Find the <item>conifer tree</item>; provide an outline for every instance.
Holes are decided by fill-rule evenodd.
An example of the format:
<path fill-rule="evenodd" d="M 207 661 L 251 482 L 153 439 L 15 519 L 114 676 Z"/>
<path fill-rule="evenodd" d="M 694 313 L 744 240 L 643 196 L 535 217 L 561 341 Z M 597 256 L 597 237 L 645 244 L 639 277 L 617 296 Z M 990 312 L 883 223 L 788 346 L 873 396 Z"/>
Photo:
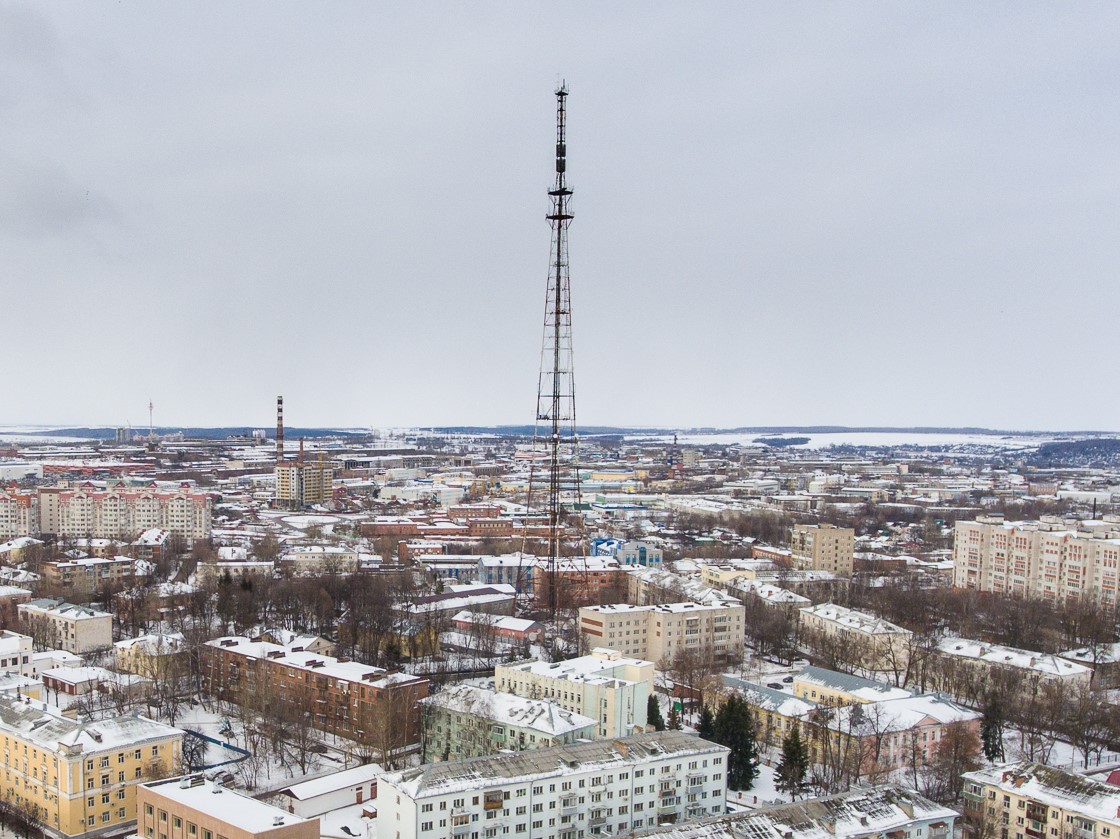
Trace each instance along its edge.
<path fill-rule="evenodd" d="M 674 703 L 670 710 L 667 722 L 667 728 L 670 730 L 681 730 L 683 726 L 682 723 L 681 714 Z"/>
<path fill-rule="evenodd" d="M 655 694 L 651 694 L 648 698 L 647 703 L 647 726 L 653 726 L 655 730 L 660 731 L 665 730 L 665 722 L 661 712 L 659 703 Z"/>
<path fill-rule="evenodd" d="M 699 737 L 708 740 L 713 740 L 715 732 L 715 717 L 710 707 L 705 704 L 701 710 L 697 731 Z"/>
<path fill-rule="evenodd" d="M 743 699 L 733 693 L 721 707 L 715 717 L 715 741 L 729 748 L 727 780 L 729 789 L 738 790 L 750 790 L 758 773 L 758 764 L 759 760 L 754 717 L 749 707 Z"/>
<path fill-rule="evenodd" d="M 796 800 L 797 795 L 804 790 L 809 766 L 809 757 L 807 745 L 800 736 L 799 727 L 795 725 L 788 735 L 783 740 L 781 758 L 776 770 L 776 788 L 780 791 L 790 794 L 792 799 Z"/>

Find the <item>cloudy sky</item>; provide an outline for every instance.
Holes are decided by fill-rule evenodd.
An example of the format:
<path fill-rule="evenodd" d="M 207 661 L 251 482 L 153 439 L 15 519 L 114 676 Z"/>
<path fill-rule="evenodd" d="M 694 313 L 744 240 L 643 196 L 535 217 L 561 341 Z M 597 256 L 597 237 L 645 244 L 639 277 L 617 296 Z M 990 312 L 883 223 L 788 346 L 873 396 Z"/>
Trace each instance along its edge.
<path fill-rule="evenodd" d="M 1120 428 L 1116 353 L 1120 212 L 1120 9 L 1113 4 L 673 3 L 0 3 L 0 325 L 7 350 L 0 423 L 145 423 L 150 398 L 159 424 L 271 424 L 275 395 L 283 392 L 291 425 L 389 425 L 532 422 L 548 259 L 547 199 L 557 77 L 571 86 L 569 172 L 575 191 L 571 254 L 579 414 L 581 422 L 654 425 L 870 424 L 977 425 L 1010 428 Z"/>

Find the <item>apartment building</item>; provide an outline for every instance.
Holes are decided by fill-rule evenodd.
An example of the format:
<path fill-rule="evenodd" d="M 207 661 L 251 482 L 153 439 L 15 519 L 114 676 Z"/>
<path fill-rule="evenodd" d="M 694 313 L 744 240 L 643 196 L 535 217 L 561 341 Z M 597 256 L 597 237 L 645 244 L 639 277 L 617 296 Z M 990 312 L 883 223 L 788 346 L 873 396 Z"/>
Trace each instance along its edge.
<path fill-rule="evenodd" d="M 49 835 L 60 837 L 89 837 L 127 832 L 136 822 L 136 788 L 146 780 L 170 774 L 179 764 L 183 731 L 133 713 L 95 722 L 80 722 L 45 712 L 38 704 L 4 700 L 0 702 L 0 740 L 3 746 L 3 774 L 0 778 L 0 796 L 33 817 Z"/>
<path fill-rule="evenodd" d="M 670 662 L 681 653 L 692 653 L 727 662 L 741 660 L 744 646 L 745 608 L 738 604 L 704 604 L 692 602 L 683 602 L 645 606 L 622 604 L 587 607 L 579 609 L 579 627 L 590 646 L 614 649 L 625 655 L 657 662 Z"/>
<path fill-rule="evenodd" d="M 915 693 L 904 688 L 869 679 L 816 666 L 807 666 L 794 676 L 792 686 L 795 696 L 821 704 L 830 705 L 865 704 L 910 697 Z"/>
<path fill-rule="evenodd" d="M 0 672 L 14 673 L 23 676 L 33 676 L 33 671 L 31 660 L 33 653 L 33 640 L 30 636 L 3 629 L 0 633 Z"/>
<path fill-rule="evenodd" d="M 838 705 L 823 703 L 724 675 L 724 686 L 744 698 L 756 716 L 759 740 L 777 748 L 794 726 L 799 726 L 813 762 L 822 762 L 840 757 L 844 765 L 858 766 L 862 775 L 872 775 L 904 769 L 917 760 L 921 766 L 932 759 L 949 726 L 964 725 L 979 737 L 981 714 L 939 696 L 925 694 L 909 695 L 865 703 Z"/>
<path fill-rule="evenodd" d="M 849 650 L 849 657 L 858 657 L 860 667 L 869 673 L 890 676 L 897 681 L 907 668 L 909 660 L 910 631 L 871 614 L 829 603 L 825 603 L 799 609 L 803 637 L 808 636 L 809 643 L 832 643 L 844 645 Z"/>
<path fill-rule="evenodd" d="M 198 774 L 140 784 L 137 794 L 137 834 L 144 839 L 320 839 L 320 823 L 318 818 L 303 818 L 271 805 L 226 788 Z"/>
<path fill-rule="evenodd" d="M 363 742 L 371 742 L 385 725 L 398 726 L 404 743 L 416 742 L 419 737 L 418 701 L 428 695 L 429 684 L 427 680 L 325 655 L 240 636 L 229 636 L 207 642 L 202 648 L 203 690 L 226 701 L 241 702 L 253 701 L 275 709 L 287 708 L 296 713 L 309 712 L 315 728 L 343 737 Z"/>
<path fill-rule="evenodd" d="M 1017 682 L 1022 696 L 1030 696 L 1048 685 L 1069 693 L 1090 687 L 1093 674 L 1092 667 L 1059 656 L 956 637 L 940 639 L 935 650 L 933 666 L 928 669 L 928 682 L 936 689 L 957 695 L 967 701 L 981 697 L 994 686 Z"/>
<path fill-rule="evenodd" d="M 497 665 L 494 680 L 497 690 L 529 698 L 550 700 L 568 710 L 594 718 L 599 722 L 597 737 L 622 737 L 645 730 L 647 701 L 653 690 L 654 662 L 625 657 L 617 651 L 597 648 L 589 655 L 554 663 L 533 660 L 518 663 Z"/>
<path fill-rule="evenodd" d="M 893 785 L 879 785 L 856 789 L 830 796 L 809 799 L 705 819 L 690 830 L 667 827 L 652 830 L 641 834 L 652 839 L 663 836 L 679 839 L 684 835 L 709 839 L 866 839 L 873 836 L 893 839 L 952 839 L 959 814 L 920 795 L 916 791 Z"/>
<path fill-rule="evenodd" d="M 155 679 L 185 671 L 188 652 L 183 634 L 178 632 L 152 633 L 114 643 L 114 659 L 117 669 L 124 673 L 132 674 L 150 679 Z"/>
<path fill-rule="evenodd" d="M 793 526 L 791 534 L 791 552 L 794 565 L 800 569 L 823 571 L 843 577 L 850 577 L 854 569 L 854 530 L 827 524 L 799 524 Z"/>
<path fill-rule="evenodd" d="M 1002 515 L 987 515 L 970 522 L 958 521 L 955 526 L 953 556 L 953 586 L 1053 601 L 1088 598 L 1110 606 L 1117 606 L 1120 587 L 1120 515 L 1108 515 L 1096 520 L 1072 520 L 1048 515 L 1036 521 L 1007 522 Z"/>
<path fill-rule="evenodd" d="M 599 721 L 566 709 L 548 700 L 530 699 L 474 685 L 455 685 L 421 700 L 422 762 L 428 763 L 440 760 L 454 760 L 494 754 L 500 751 L 522 751 L 568 744 L 583 739 L 596 739 Z"/>
<path fill-rule="evenodd" d="M 209 538 L 211 531 L 212 498 L 206 493 L 197 491 L 185 484 L 173 491 L 127 487 L 116 485 L 101 489 L 88 483 L 73 487 L 65 486 L 39 489 L 40 532 L 66 538 L 101 538 L 131 540 L 146 530 L 165 529 L 189 546 L 197 540 Z"/>
<path fill-rule="evenodd" d="M 57 648 L 77 655 L 108 648 L 112 645 L 112 614 L 50 598 L 43 598 L 18 605 L 17 611 L 22 626 L 33 639 L 36 645 L 42 648 Z"/>
<path fill-rule="evenodd" d="M 645 605 L 686 601 L 708 604 L 738 605 L 740 601 L 719 588 L 697 580 L 683 577 L 670 571 L 654 567 L 633 569 L 627 572 L 627 602 L 638 605 Z"/>
<path fill-rule="evenodd" d="M 33 536 L 39 534 L 39 498 L 36 490 L 10 489 L 0 488 L 0 541 L 22 536 Z"/>
<path fill-rule="evenodd" d="M 327 504 L 333 501 L 334 483 L 334 473 L 331 467 L 321 462 L 286 461 L 275 466 L 275 492 L 277 504 L 282 507 L 290 509 L 300 509 L 317 504 Z"/>
<path fill-rule="evenodd" d="M 114 585 L 124 586 L 131 584 L 135 576 L 135 560 L 130 557 L 118 556 L 112 558 L 88 557 L 73 560 L 44 562 L 41 565 L 41 572 L 45 581 L 54 588 L 70 591 L 89 593 Z"/>
<path fill-rule="evenodd" d="M 1120 834 L 1120 788 L 1104 782 L 1037 763 L 1019 763 L 993 767 L 963 774 L 964 834 L 971 839 L 1006 834 L 1007 839 L 1113 839 Z"/>
<path fill-rule="evenodd" d="M 725 812 L 727 748 L 678 731 L 664 731 L 528 751 L 516 756 L 482 757 L 437 763 L 382 776 L 379 781 L 377 839 L 438 839 L 476 836 L 483 839 L 509 835 L 521 839 L 576 839 L 589 835 L 618 835 L 670 822 L 690 820 Z"/>
<path fill-rule="evenodd" d="M 542 563 L 533 576 L 533 596 L 538 604 L 548 604 L 550 588 L 555 587 L 557 605 L 561 608 L 578 608 L 582 606 L 621 601 L 626 596 L 626 570 L 612 557 L 583 556 L 558 558 L 554 571 Z"/>

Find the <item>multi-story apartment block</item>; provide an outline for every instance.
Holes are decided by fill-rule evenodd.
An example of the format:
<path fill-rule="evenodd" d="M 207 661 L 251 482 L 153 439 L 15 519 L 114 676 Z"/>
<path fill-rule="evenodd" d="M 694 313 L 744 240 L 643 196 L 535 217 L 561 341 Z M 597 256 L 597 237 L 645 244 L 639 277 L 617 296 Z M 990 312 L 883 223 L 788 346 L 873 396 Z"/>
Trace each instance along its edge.
<path fill-rule="evenodd" d="M 580 608 L 579 613 L 579 629 L 591 646 L 617 650 L 625 655 L 660 662 L 670 662 L 677 656 L 690 653 L 722 661 L 737 661 L 743 657 L 745 608 L 738 604 L 706 604 L 684 602 L 645 606 L 618 604 Z"/>
<path fill-rule="evenodd" d="M 431 839 L 510 836 L 525 839 L 575 839 L 589 835 L 618 835 L 663 824 L 723 813 L 725 808 L 727 748 L 678 731 L 664 731 L 529 751 L 515 757 L 484 757 L 434 763 L 379 778 L 377 839 Z"/>
<path fill-rule="evenodd" d="M 1008 839 L 1112 839 L 1120 834 L 1120 789 L 1110 784 L 1041 764 L 1020 763 L 993 767 L 963 774 L 965 836 L 971 839 L 1007 834 Z"/>
<path fill-rule="evenodd" d="M 41 566 L 41 572 L 46 582 L 56 589 L 89 593 L 114 585 L 128 585 L 135 577 L 135 560 L 130 557 L 117 556 L 112 558 L 88 557 L 73 560 L 44 562 Z"/>
<path fill-rule="evenodd" d="M 115 663 L 118 671 L 151 679 L 168 678 L 180 673 L 185 674 L 185 670 L 188 651 L 183 634 L 178 632 L 148 634 L 116 642 L 113 646 Z"/>
<path fill-rule="evenodd" d="M 330 466 L 320 462 L 286 461 L 275 466 L 276 501 L 279 506 L 292 509 L 298 509 L 317 504 L 326 504 L 332 502 L 334 489 L 333 470 Z"/>
<path fill-rule="evenodd" d="M 181 539 L 188 546 L 211 535 L 212 498 L 207 494 L 193 489 L 185 484 L 176 491 L 161 491 L 149 488 L 140 489 L 118 486 L 101 489 L 87 483 L 80 486 L 43 488 L 39 490 L 40 532 L 66 538 L 86 537 L 131 540 L 142 532 L 156 528 L 166 530 Z"/>
<path fill-rule="evenodd" d="M 849 674 L 814 666 L 807 666 L 794 676 L 792 686 L 794 694 L 803 699 L 826 705 L 866 704 L 914 696 L 913 692 L 903 688 Z"/>
<path fill-rule="evenodd" d="M 706 604 L 740 605 L 741 601 L 717 587 L 692 579 L 681 576 L 670 571 L 655 567 L 631 569 L 627 573 L 627 602 L 638 605 L 646 605 L 687 601 Z"/>
<path fill-rule="evenodd" d="M 22 626 L 33 639 L 36 645 L 43 648 L 57 648 L 77 655 L 108 648 L 112 645 L 112 626 L 113 616 L 109 613 L 65 602 L 60 599 L 43 598 L 20 604 L 17 609 Z"/>
<path fill-rule="evenodd" d="M 202 647 L 202 671 L 204 691 L 227 701 L 258 703 L 277 710 L 287 709 L 299 714 L 309 711 L 314 727 L 342 737 L 370 743 L 378 738 L 384 725 L 397 727 L 402 744 L 416 742 L 419 737 L 418 701 L 428 695 L 429 684 L 427 680 L 325 655 L 232 635 L 210 641 Z"/>
<path fill-rule="evenodd" d="M 34 490 L 8 489 L 0 488 L 0 541 L 21 536 L 33 536 L 39 534 L 39 494 Z"/>
<path fill-rule="evenodd" d="M 849 577 L 853 574 L 854 560 L 854 530 L 826 524 L 799 524 L 793 526 L 791 536 L 791 551 L 794 564 L 803 569 L 826 571 L 842 577 Z"/>
<path fill-rule="evenodd" d="M 286 811 L 226 788 L 199 775 L 194 775 L 149 782 L 139 786 L 137 796 L 137 834 L 145 839 L 320 839 L 319 818 L 301 818 Z"/>
<path fill-rule="evenodd" d="M 59 837 L 89 837 L 127 832 L 136 822 L 136 788 L 146 780 L 172 774 L 179 763 L 183 731 L 134 714 L 88 723 L 55 716 L 23 701 L 0 701 L 0 739 L 4 772 L 0 777 L 0 796 L 37 821 L 48 835 Z"/>
<path fill-rule="evenodd" d="M 921 796 L 915 791 L 892 785 L 879 785 L 874 787 L 856 789 L 843 793 L 706 819 L 696 825 L 690 836 L 718 839 L 817 839 L 826 836 L 830 839 L 867 839 L 871 837 L 888 837 L 892 839 L 952 839 L 958 813 Z M 681 836 L 680 828 L 666 827 L 642 833 L 651 839 L 664 835 L 677 839 Z"/>
<path fill-rule="evenodd" d="M 1090 599 L 1115 607 L 1120 600 L 1120 516 L 1108 515 L 1099 520 L 1076 521 L 1048 515 L 1037 521 L 1008 522 L 1000 515 L 987 515 L 970 522 L 958 521 L 955 527 L 953 557 L 953 586 L 1053 601 Z"/>
<path fill-rule="evenodd" d="M 629 658 L 614 650 L 596 649 L 589 655 L 556 663 L 541 662 L 536 660 L 496 666 L 494 679 L 497 690 L 535 699 L 548 699 L 568 710 L 594 718 L 598 721 L 597 737 L 622 737 L 645 730 L 647 701 L 653 690 L 654 662 Z"/>
<path fill-rule="evenodd" d="M 583 739 L 595 739 L 598 729 L 598 720 L 568 710 L 551 701 L 525 698 L 487 688 L 470 685 L 457 685 L 421 700 L 422 744 L 422 763 L 440 760 L 455 760 L 492 754 L 502 751 L 522 751 L 568 744 Z"/>
<path fill-rule="evenodd" d="M 867 672 L 893 676 L 896 682 L 906 670 L 909 662 L 910 631 L 876 616 L 830 603 L 825 603 L 799 609 L 802 631 L 812 645 L 814 634 L 823 643 L 841 644 L 848 648 L 847 657 L 858 661 L 860 667 Z"/>

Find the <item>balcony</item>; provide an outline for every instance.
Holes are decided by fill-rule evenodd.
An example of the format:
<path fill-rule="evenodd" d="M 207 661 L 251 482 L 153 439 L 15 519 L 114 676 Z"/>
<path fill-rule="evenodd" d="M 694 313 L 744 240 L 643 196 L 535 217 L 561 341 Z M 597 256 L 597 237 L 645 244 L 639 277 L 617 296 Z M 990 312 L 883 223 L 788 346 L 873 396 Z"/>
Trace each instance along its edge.
<path fill-rule="evenodd" d="M 469 821 L 461 824 L 452 824 L 451 829 L 451 835 L 457 837 L 467 835 L 471 830 L 471 825 Z"/>
<path fill-rule="evenodd" d="M 659 802 L 657 809 L 659 815 L 670 813 L 679 813 L 681 808 L 681 801 L 679 797 L 674 797 L 670 798 L 666 798 Z"/>
<path fill-rule="evenodd" d="M 578 809 L 578 799 L 573 796 L 561 800 L 560 807 L 562 815 L 570 815 L 576 813 Z"/>
<path fill-rule="evenodd" d="M 588 828 L 591 829 L 604 826 L 607 820 L 606 814 L 593 815 L 588 819 Z"/>

